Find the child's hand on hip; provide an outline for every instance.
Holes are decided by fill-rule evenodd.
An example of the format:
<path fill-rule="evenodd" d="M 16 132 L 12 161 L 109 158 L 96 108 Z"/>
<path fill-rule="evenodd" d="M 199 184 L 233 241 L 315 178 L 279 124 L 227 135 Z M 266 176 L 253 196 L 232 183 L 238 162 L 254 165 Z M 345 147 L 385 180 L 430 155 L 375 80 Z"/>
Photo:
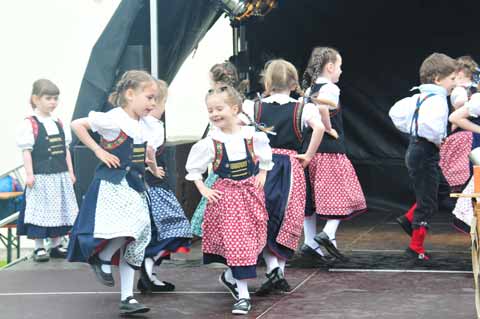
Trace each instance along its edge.
<path fill-rule="evenodd" d="M 120 161 L 118 157 L 108 152 L 101 148 L 99 148 L 95 150 L 95 154 L 97 157 L 99 159 L 104 163 L 110 168 L 116 168 L 120 167 Z"/>

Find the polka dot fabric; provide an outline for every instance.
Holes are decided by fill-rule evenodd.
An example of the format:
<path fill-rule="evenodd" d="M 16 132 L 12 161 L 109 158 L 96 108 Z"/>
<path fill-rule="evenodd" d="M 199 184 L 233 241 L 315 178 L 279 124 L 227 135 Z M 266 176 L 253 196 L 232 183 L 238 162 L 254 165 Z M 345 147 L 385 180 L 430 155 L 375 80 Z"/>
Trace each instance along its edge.
<path fill-rule="evenodd" d="M 71 179 L 68 172 L 53 174 L 39 174 L 35 175 L 35 182 L 32 188 L 26 188 L 25 224 L 29 224 L 44 227 L 72 226 L 78 213 L 78 208 Z"/>
<path fill-rule="evenodd" d="M 271 153 L 275 154 L 288 155 L 290 158 L 292 172 L 290 190 L 285 213 L 276 241 L 282 245 L 293 250 L 297 250 L 298 243 L 303 229 L 303 225 L 305 210 L 306 186 L 304 171 L 299 161 L 294 157 L 298 153 L 292 150 L 274 148 Z"/>
<path fill-rule="evenodd" d="M 179 237 L 186 238 L 191 238 L 192 236 L 190 224 L 185 216 L 183 209 L 173 193 L 171 191 L 158 187 L 149 187 L 148 192 L 151 202 L 152 215 L 157 231 L 157 240 L 161 240 L 169 238 Z"/>
<path fill-rule="evenodd" d="M 129 186 L 125 178 L 119 184 L 115 184 L 102 180 L 100 184 L 95 214 L 94 238 L 101 239 L 111 239 L 119 237 L 126 237 L 135 239 L 127 244 L 125 252 L 125 258 L 129 264 L 137 267 L 141 266 L 144 256 L 145 249 L 149 244 L 151 236 L 151 232 L 150 215 L 146 195 L 136 191 Z"/>
<path fill-rule="evenodd" d="M 473 212 L 473 207 L 471 198 L 458 198 L 453 213 L 455 216 L 457 218 L 470 227 L 473 216 L 474 210 Z M 472 177 L 462 193 L 465 194 L 470 194 L 474 193 L 474 181 Z"/>
<path fill-rule="evenodd" d="M 473 136 L 471 132 L 463 132 L 458 132 L 451 135 L 447 138 L 440 151 L 440 158 L 439 165 L 446 179 L 450 186 L 460 186 L 465 184 L 470 177 L 469 153 L 471 152 Z"/>
<path fill-rule="evenodd" d="M 317 153 L 309 165 L 309 170 L 315 210 L 317 214 L 323 217 L 332 219 L 347 218 L 352 215 L 366 210 L 366 201 L 355 171 L 351 163 L 345 154 L 323 153 Z"/>
<path fill-rule="evenodd" d="M 254 187 L 254 176 L 240 181 L 219 178 L 211 188 L 223 192 L 221 199 L 216 203 L 208 203 L 204 214 L 202 251 L 205 253 L 219 255 L 226 259 L 228 266 L 249 266 L 256 265 L 258 256 L 266 244 L 268 215 L 265 206 L 265 201 L 264 192 Z"/>

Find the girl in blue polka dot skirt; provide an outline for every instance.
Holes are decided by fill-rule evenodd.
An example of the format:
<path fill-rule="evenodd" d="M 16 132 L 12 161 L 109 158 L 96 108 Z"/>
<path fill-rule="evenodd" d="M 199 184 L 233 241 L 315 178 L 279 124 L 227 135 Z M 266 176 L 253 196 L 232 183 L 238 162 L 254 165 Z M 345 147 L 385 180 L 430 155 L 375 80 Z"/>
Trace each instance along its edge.
<path fill-rule="evenodd" d="M 161 118 L 164 112 L 168 93 L 168 88 L 166 83 L 158 79 L 157 84 L 158 89 L 157 104 L 150 114 L 150 118 L 161 126 L 160 135 L 155 136 L 156 141 L 152 142 L 151 145 L 162 145 L 155 150 L 149 149 L 150 152 L 155 152 L 155 156 L 158 166 L 163 168 L 163 173 L 161 178 L 155 176 L 148 171 L 146 173 L 146 181 L 149 187 L 147 191 L 151 201 L 151 223 L 152 233 L 150 243 L 145 252 L 145 259 L 142 265 L 140 278 L 137 284 L 137 288 L 144 293 L 152 292 L 171 291 L 175 289 L 174 285 L 168 282 L 159 280 L 153 271 L 154 265 L 160 265 L 163 259 L 168 259 L 171 253 L 188 253 L 192 236 L 190 224 L 180 204 L 174 194 L 170 189 L 167 182 L 167 174 L 170 174 L 165 168 L 166 161 L 165 156 L 163 124 Z"/>

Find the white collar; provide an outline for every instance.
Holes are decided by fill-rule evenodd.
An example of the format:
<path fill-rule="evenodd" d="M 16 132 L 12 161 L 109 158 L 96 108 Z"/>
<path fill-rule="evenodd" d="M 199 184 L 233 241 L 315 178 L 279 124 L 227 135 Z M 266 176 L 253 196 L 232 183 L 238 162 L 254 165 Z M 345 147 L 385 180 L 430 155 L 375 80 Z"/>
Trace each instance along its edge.
<path fill-rule="evenodd" d="M 316 84 L 329 83 L 333 83 L 333 82 L 325 77 L 321 76 L 317 78 L 315 82 Z"/>
<path fill-rule="evenodd" d="M 47 116 L 40 114 L 38 110 L 36 109 L 34 109 L 33 114 L 35 116 L 40 120 L 47 120 L 52 119 L 53 121 L 54 117 L 52 114 L 51 114 Z"/>
<path fill-rule="evenodd" d="M 283 94 L 275 93 L 266 98 L 262 99 L 263 102 L 268 103 L 275 103 L 275 102 L 282 105 L 285 104 L 292 102 L 296 102 L 298 101 L 292 98 L 288 95 L 287 94 Z"/>
<path fill-rule="evenodd" d="M 252 137 L 255 130 L 253 127 L 249 126 L 242 126 L 240 130 L 240 131 L 237 132 L 232 134 L 226 133 L 224 133 L 221 129 L 217 128 L 211 131 L 210 137 L 223 143 L 226 143 L 231 141 L 235 139 L 242 138 L 242 139 L 246 138 L 250 138 Z"/>

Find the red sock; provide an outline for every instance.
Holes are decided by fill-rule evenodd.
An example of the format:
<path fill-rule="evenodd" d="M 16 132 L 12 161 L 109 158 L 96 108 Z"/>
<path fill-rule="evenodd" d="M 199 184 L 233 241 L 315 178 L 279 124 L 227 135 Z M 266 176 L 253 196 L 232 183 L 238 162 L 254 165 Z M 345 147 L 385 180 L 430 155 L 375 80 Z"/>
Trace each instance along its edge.
<path fill-rule="evenodd" d="M 424 254 L 425 252 L 424 243 L 427 232 L 426 228 L 422 226 L 417 229 L 413 229 L 413 231 L 409 248 L 419 254 Z"/>
<path fill-rule="evenodd" d="M 413 221 L 413 218 L 414 212 L 417 206 L 417 205 L 415 202 L 412 206 L 407 212 L 404 216 L 405 216 L 410 223 L 414 222 Z"/>

